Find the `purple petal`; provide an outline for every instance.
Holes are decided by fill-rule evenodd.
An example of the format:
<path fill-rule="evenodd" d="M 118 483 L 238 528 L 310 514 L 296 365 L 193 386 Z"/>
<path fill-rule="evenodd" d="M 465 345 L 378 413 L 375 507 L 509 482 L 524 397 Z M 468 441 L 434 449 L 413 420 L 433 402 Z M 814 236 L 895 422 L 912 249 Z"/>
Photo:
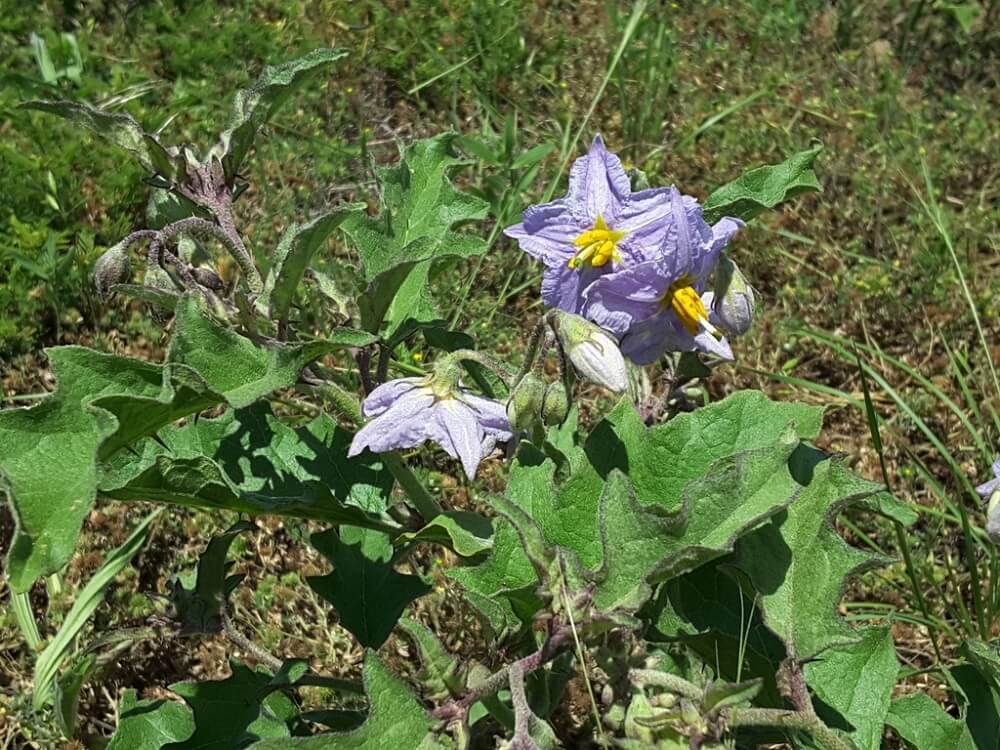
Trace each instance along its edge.
<path fill-rule="evenodd" d="M 426 440 L 434 437 L 432 416 L 430 412 L 435 402 L 434 395 L 424 389 L 413 389 L 405 393 L 379 415 L 372 419 L 360 430 L 354 436 L 348 455 L 353 457 L 366 448 L 375 453 L 382 453 L 397 449 L 416 447 Z"/>
<path fill-rule="evenodd" d="M 606 273 L 603 268 L 596 268 L 586 263 L 577 269 L 570 268 L 566 265 L 547 267 L 543 275 L 542 288 L 542 299 L 548 305 L 575 314 L 579 312 L 583 305 L 583 293 L 591 284 Z"/>
<path fill-rule="evenodd" d="M 443 432 L 443 440 L 439 440 L 442 448 L 452 457 L 460 459 L 464 470 L 469 479 L 474 479 L 479 464 L 483 457 L 483 432 L 472 410 L 455 397 L 441 401 L 434 415 Z"/>
<path fill-rule="evenodd" d="M 694 339 L 680 324 L 671 310 L 636 323 L 622 339 L 620 346 L 622 353 L 638 365 L 651 364 L 667 351 L 692 351 L 695 347 Z"/>
<path fill-rule="evenodd" d="M 533 257 L 540 260 L 549 266 L 565 265 L 577 250 L 573 243 L 580 233 L 590 227 L 581 227 L 563 201 L 556 201 L 551 203 L 533 206 L 525 210 L 522 223 L 507 228 L 503 231 L 507 236 L 517 240 L 521 249 Z"/>
<path fill-rule="evenodd" d="M 658 257 L 665 238 L 672 226 L 671 216 L 672 208 L 670 199 L 672 188 L 654 188 L 632 194 L 622 207 L 614 227 L 628 233 L 618 246 L 622 255 L 633 264 Z"/>
<path fill-rule="evenodd" d="M 728 243 L 731 238 L 745 226 L 744 222 L 739 219 L 731 217 L 724 217 L 711 227 L 713 237 L 712 242 L 712 250 L 716 253 L 724 248 Z"/>
<path fill-rule="evenodd" d="M 714 354 L 719 357 L 732 362 L 735 358 L 730 345 L 725 337 L 718 339 L 709 332 L 702 330 L 693 337 L 697 350 Z"/>
<path fill-rule="evenodd" d="M 656 314 L 659 310 L 663 296 L 674 279 L 666 275 L 664 265 L 657 261 L 648 261 L 621 271 L 606 275 L 596 281 L 585 290 L 584 316 L 606 329 L 620 336 L 634 324 Z"/>
<path fill-rule="evenodd" d="M 498 401 L 467 392 L 463 392 L 462 399 L 474 413 L 479 424 L 485 433 L 492 436 L 497 440 L 504 441 L 508 440 L 512 437 L 512 433 L 505 405 Z"/>
<path fill-rule="evenodd" d="M 362 411 L 365 417 L 370 418 L 381 414 L 391 407 L 398 399 L 417 388 L 421 387 L 427 380 L 423 377 L 409 377 L 389 381 L 375 388 L 365 399 L 362 404 Z"/>
<path fill-rule="evenodd" d="M 996 478 L 976 487 L 976 491 L 984 500 L 988 500 L 997 489 L 1000 489 L 1000 478 Z"/>
<path fill-rule="evenodd" d="M 569 188 L 566 198 L 577 221 L 591 226 L 600 214 L 609 220 L 618 215 L 621 204 L 630 196 L 631 189 L 628 177 L 618 157 L 607 150 L 600 135 L 594 139 L 587 155 L 576 160 L 570 173 Z"/>

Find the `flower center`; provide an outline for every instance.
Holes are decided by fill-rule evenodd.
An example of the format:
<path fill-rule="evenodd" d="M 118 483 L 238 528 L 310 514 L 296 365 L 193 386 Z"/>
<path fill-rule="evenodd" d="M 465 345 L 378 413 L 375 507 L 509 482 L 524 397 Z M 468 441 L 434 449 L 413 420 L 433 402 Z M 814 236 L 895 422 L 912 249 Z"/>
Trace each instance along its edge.
<path fill-rule="evenodd" d="M 609 229 L 602 216 L 598 215 L 593 228 L 583 232 L 574 240 L 574 245 L 580 249 L 568 262 L 569 267 L 575 269 L 580 267 L 584 263 L 589 262 L 592 267 L 599 267 L 605 265 L 612 259 L 620 262 L 621 258 L 617 250 L 617 243 L 626 236 L 627 232 Z"/>
<path fill-rule="evenodd" d="M 671 308 L 685 328 L 692 336 L 697 334 L 699 330 L 703 328 L 716 337 L 720 336 L 718 330 L 708 321 L 708 312 L 699 294 L 692 285 L 689 277 L 685 276 L 672 284 L 664 296 L 661 304 L 663 309 Z"/>

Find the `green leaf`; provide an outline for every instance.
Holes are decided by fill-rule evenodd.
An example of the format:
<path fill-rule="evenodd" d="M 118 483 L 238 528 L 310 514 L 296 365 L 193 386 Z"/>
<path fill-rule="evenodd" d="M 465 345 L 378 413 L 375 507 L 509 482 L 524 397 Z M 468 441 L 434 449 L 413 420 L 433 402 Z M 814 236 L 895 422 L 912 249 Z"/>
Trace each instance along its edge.
<path fill-rule="evenodd" d="M 996 690 L 1000 691 L 1000 642 L 996 641 L 986 643 L 977 639 L 970 639 L 965 641 L 963 647 L 966 657 L 975 668 Z"/>
<path fill-rule="evenodd" d="M 426 696 L 432 700 L 440 701 L 452 695 L 458 695 L 465 690 L 464 670 L 460 670 L 458 659 L 446 650 L 433 632 L 419 621 L 404 617 L 399 622 L 399 626 L 416 646 L 419 652 L 421 669 L 418 678 Z"/>
<path fill-rule="evenodd" d="M 332 530 L 312 535 L 309 542 L 334 565 L 333 572 L 324 576 L 308 577 L 307 582 L 314 591 L 336 608 L 341 622 L 364 646 L 378 648 L 387 639 L 403 611 L 413 600 L 429 592 L 430 588 L 419 576 L 396 573 L 392 563 L 392 546 L 385 534 L 369 530 L 342 528 L 339 532 Z"/>
<path fill-rule="evenodd" d="M 537 523 L 546 544 L 572 551 L 584 566 L 602 577 L 595 593 L 595 604 L 605 610 L 635 611 L 651 595 L 651 583 L 677 576 L 731 550 L 737 538 L 789 504 L 800 488 L 787 466 L 800 437 L 815 436 L 820 426 L 821 410 L 772 402 L 759 393 L 746 392 L 656 427 L 647 429 L 631 405 L 624 402 L 593 430 L 582 449 L 562 440 L 562 466 L 529 446 L 521 451 L 512 467 L 507 496 Z M 481 566 L 448 572 L 475 597 L 476 606 L 489 599 L 491 612 L 485 613 L 494 628 L 510 626 L 509 613 L 531 616 L 534 599 L 523 592 L 534 580 L 530 563 L 505 522 L 498 525 L 492 555 Z"/>
<path fill-rule="evenodd" d="M 128 297 L 142 301 L 170 311 L 174 310 L 180 297 L 180 293 L 173 293 L 167 290 L 138 284 L 117 284 L 110 287 L 109 291 L 113 293 L 122 294 Z"/>
<path fill-rule="evenodd" d="M 13 591 L 26 591 L 36 578 L 56 571 L 66 563 L 73 551 L 82 521 L 92 507 L 98 476 L 98 453 L 105 455 L 173 420 L 215 405 L 222 397 L 211 392 L 194 372 L 184 367 L 165 367 L 129 358 L 103 354 L 80 347 L 60 347 L 47 351 L 58 390 L 32 408 L 0 411 L 0 487 L 11 503 L 19 526 L 8 555 L 8 571 Z"/>
<path fill-rule="evenodd" d="M 914 750 L 975 750 L 973 739 L 965 723 L 953 718 L 938 705 L 931 697 L 923 693 L 914 693 L 892 702 L 886 721 Z"/>
<path fill-rule="evenodd" d="M 212 320 L 193 296 L 187 295 L 179 301 L 176 311 L 176 328 L 167 361 L 185 364 L 196 370 L 212 388 L 223 394 L 228 402 L 236 408 L 247 406 L 276 390 L 292 385 L 303 368 L 315 359 L 342 348 L 366 346 L 377 340 L 374 336 L 349 329 L 332 329 L 326 339 L 307 343 L 261 346 Z"/>
<path fill-rule="evenodd" d="M 442 747 L 435 739 L 432 733 L 437 723 L 424 709 L 408 688 L 385 667 L 374 652 L 368 651 L 363 672 L 366 691 L 369 697 L 370 713 L 362 726 L 351 732 L 272 741 L 267 740 L 256 743 L 248 750 L 389 750 L 437 750 Z"/>
<path fill-rule="evenodd" d="M 478 513 L 467 511 L 447 511 L 437 516 L 418 531 L 401 534 L 395 541 L 396 545 L 414 542 L 428 542 L 446 546 L 462 557 L 471 557 L 489 551 L 493 544 L 493 529 L 491 520 Z"/>
<path fill-rule="evenodd" d="M 191 711 L 185 706 L 177 702 L 161 700 L 153 701 L 137 701 L 135 690 L 130 689 L 125 691 L 120 707 L 120 718 L 117 728 L 106 750 L 161 750 L 167 744 L 185 741 L 191 737 L 195 730 L 194 718 Z"/>
<path fill-rule="evenodd" d="M 804 665 L 806 682 L 820 700 L 847 720 L 852 728 L 847 734 L 859 750 L 878 750 L 882 745 L 883 728 L 889 711 L 892 692 L 900 669 L 890 628 L 869 628 L 859 634 L 861 640 L 854 644 L 832 648 L 824 652 L 816 660 Z M 822 717 L 825 712 L 821 705 L 816 707 Z"/>
<path fill-rule="evenodd" d="M 232 111 L 227 128 L 220 136 L 220 141 L 212 153 L 222 159 L 227 184 L 232 185 L 253 144 L 258 131 L 269 121 L 295 91 L 325 66 L 348 55 L 347 50 L 317 49 L 301 58 L 278 65 L 265 67 L 255 83 L 250 88 L 238 90 L 233 100 Z"/>
<path fill-rule="evenodd" d="M 749 221 L 764 211 L 806 192 L 820 192 L 822 188 L 813 170 L 813 163 L 824 148 L 818 143 L 809 149 L 798 153 L 778 164 L 758 167 L 747 172 L 737 179 L 715 190 L 703 205 L 704 217 L 707 222 L 714 223 L 726 215 Z"/>
<path fill-rule="evenodd" d="M 183 633 L 216 633 L 222 630 L 222 608 L 229 593 L 243 576 L 235 577 L 235 582 L 227 577 L 228 567 L 227 556 L 231 544 L 240 533 L 255 529 L 254 525 L 246 521 L 239 521 L 221 534 L 212 537 L 198 561 L 194 586 L 189 590 L 179 580 L 173 583 L 172 598 Z"/>
<path fill-rule="evenodd" d="M 341 225 L 357 247 L 361 258 L 363 277 L 369 286 L 359 300 L 363 329 L 377 333 L 388 313 L 390 323 L 386 338 L 391 338 L 395 329 L 408 319 L 423 320 L 430 312 L 423 289 L 433 260 L 449 256 L 467 257 L 482 254 L 487 248 L 485 240 L 472 235 L 455 233 L 452 228 L 458 223 L 481 219 L 486 215 L 487 202 L 455 190 L 447 176 L 461 161 L 452 155 L 451 146 L 456 136 L 447 133 L 411 144 L 404 152 L 398 166 L 378 168 L 377 173 L 381 194 L 381 211 L 376 217 L 359 212 Z M 419 265 L 414 282 L 406 287 L 407 294 L 396 295 Z"/>
<path fill-rule="evenodd" d="M 303 224 L 293 224 L 288 227 L 275 250 L 263 293 L 257 304 L 274 320 L 286 320 L 297 289 L 314 255 L 325 243 L 330 234 L 351 214 L 359 210 L 359 205 L 352 204 L 338 207 L 314 218 Z"/>
<path fill-rule="evenodd" d="M 147 541 L 152 523 L 160 512 L 155 510 L 141 522 L 121 546 L 112 551 L 76 597 L 73 605 L 56 634 L 39 656 L 35 664 L 33 706 L 36 711 L 42 708 L 51 698 L 54 681 L 62 664 L 69 654 L 79 634 L 103 599 L 106 589 Z"/>
<path fill-rule="evenodd" d="M 45 112 L 56 115 L 88 129 L 100 137 L 125 150 L 145 168 L 152 173 L 157 173 L 169 178 L 174 177 L 175 160 L 154 136 L 146 134 L 139 123 L 128 114 L 106 112 L 88 104 L 79 102 L 44 100 L 36 100 L 23 103 L 21 107 Z"/>
<path fill-rule="evenodd" d="M 195 731 L 189 738 L 175 745 L 170 745 L 166 750 L 238 750 L 246 746 L 246 742 L 267 737 L 288 737 L 289 733 L 284 720 L 278 715 L 283 707 L 283 696 L 275 691 L 271 675 L 263 671 L 254 671 L 236 661 L 230 660 L 231 676 L 217 681 L 175 683 L 169 687 L 189 705 L 194 717 Z"/>
<path fill-rule="evenodd" d="M 849 546 L 836 532 L 832 522 L 841 510 L 882 490 L 882 486 L 857 477 L 835 460 L 824 460 L 814 467 L 811 480 L 787 510 L 756 532 L 739 540 L 735 565 L 746 572 L 761 595 L 760 602 L 768 627 L 786 642 L 790 655 L 806 660 L 828 648 L 857 641 L 861 636 L 836 613 L 848 577 L 882 562 L 869 554 Z"/>
<path fill-rule="evenodd" d="M 89 652 L 76 658 L 63 672 L 59 677 L 54 686 L 55 715 L 61 730 L 66 737 L 74 738 L 78 715 L 79 697 L 84 686 L 96 669 L 97 665 L 97 657 L 95 653 Z"/>
<path fill-rule="evenodd" d="M 761 689 L 763 679 L 757 678 L 737 683 L 731 683 L 716 681 L 706 687 L 702 703 L 703 711 L 720 711 L 725 708 L 747 704 L 757 696 Z"/>
<path fill-rule="evenodd" d="M 1000 736 L 1000 693 L 992 682 L 971 665 L 963 664 L 953 667 L 949 670 L 952 681 L 960 690 L 964 698 L 964 721 L 978 750 L 995 750 Z"/>
<path fill-rule="evenodd" d="M 954 3 L 942 2 L 938 1 L 934 7 L 949 13 L 958 24 L 964 33 L 969 34 L 978 18 L 983 10 L 979 2 L 972 1 L 970 2 Z"/>
<path fill-rule="evenodd" d="M 156 439 L 145 439 L 134 452 L 121 452 L 106 464 L 101 493 L 118 500 L 146 500 L 206 508 L 223 508 L 253 514 L 268 513 L 387 529 L 396 526 L 385 513 L 393 482 L 392 475 L 375 456 L 367 455 L 347 457 L 352 435 L 324 413 L 302 427 L 292 428 L 274 416 L 265 402 L 246 409 L 229 411 L 216 419 L 203 419 L 160 430 Z"/>

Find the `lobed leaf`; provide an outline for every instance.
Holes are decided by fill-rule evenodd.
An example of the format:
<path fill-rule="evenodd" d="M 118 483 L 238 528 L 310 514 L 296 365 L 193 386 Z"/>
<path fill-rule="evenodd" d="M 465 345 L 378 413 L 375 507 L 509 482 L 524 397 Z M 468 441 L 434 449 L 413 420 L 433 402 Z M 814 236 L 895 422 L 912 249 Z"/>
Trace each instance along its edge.
<path fill-rule="evenodd" d="M 175 157 L 168 153 L 155 136 L 147 134 L 134 118 L 124 113 L 111 113 L 81 102 L 42 100 L 24 102 L 21 107 L 54 114 L 87 129 L 130 154 L 141 165 L 151 173 L 160 174 L 169 179 L 173 179 L 178 167 Z"/>
<path fill-rule="evenodd" d="M 760 595 L 760 603 L 768 627 L 785 641 L 790 655 L 805 660 L 829 648 L 858 641 L 860 635 L 836 613 L 848 577 L 882 562 L 869 554 L 849 546 L 832 527 L 835 517 L 844 508 L 883 490 L 882 486 L 857 477 L 835 460 L 821 460 L 812 470 L 811 480 L 788 509 L 758 530 L 739 541 L 734 564 L 747 573 Z M 823 457 L 817 450 L 813 460 Z"/>
<path fill-rule="evenodd" d="M 397 166 L 379 168 L 377 174 L 381 195 L 380 213 L 373 217 L 359 211 L 341 225 L 359 251 L 364 279 L 369 285 L 359 300 L 363 329 L 376 333 L 388 317 L 387 340 L 407 321 L 414 320 L 421 322 L 437 318 L 425 290 L 433 261 L 447 256 L 466 257 L 482 254 L 488 246 L 480 237 L 456 233 L 453 228 L 457 223 L 485 218 L 488 203 L 455 189 L 447 176 L 462 161 L 452 155 L 451 147 L 456 135 L 447 133 L 408 145 Z"/>
<path fill-rule="evenodd" d="M 434 518 L 418 531 L 401 534 L 395 541 L 397 545 L 406 543 L 421 542 L 435 543 L 449 548 L 462 557 L 473 557 L 490 550 L 493 545 L 493 528 L 491 520 L 478 513 L 467 511 L 445 511 Z"/>
<path fill-rule="evenodd" d="M 379 750 L 391 748 L 395 750 L 437 750 L 443 746 L 434 739 L 433 731 L 437 723 L 424 709 L 406 686 L 390 672 L 373 651 L 366 654 L 363 676 L 370 707 L 369 715 L 361 727 L 346 733 L 324 734 L 312 737 L 261 741 L 250 746 L 249 750 Z"/>
<path fill-rule="evenodd" d="M 336 608 L 342 625 L 350 631 L 364 647 L 377 648 L 385 642 L 405 609 L 412 601 L 432 590 L 419 576 L 401 574 L 394 570 L 392 559 L 392 546 L 386 534 L 370 530 L 343 528 L 311 535 L 309 543 L 333 564 L 333 572 L 324 576 L 308 577 L 307 582 L 314 591 Z"/>
<path fill-rule="evenodd" d="M 750 170 L 737 179 L 715 190 L 703 204 L 704 219 L 712 224 L 726 215 L 748 221 L 765 211 L 806 192 L 821 192 L 822 188 L 812 168 L 814 161 L 823 149 L 822 144 L 817 143 L 809 149 L 797 153 L 779 164 L 763 166 Z"/>
<path fill-rule="evenodd" d="M 221 158 L 227 183 L 231 186 L 253 144 L 258 131 L 268 122 L 293 93 L 323 67 L 344 57 L 349 53 L 345 50 L 329 49 L 318 49 L 298 59 L 283 64 L 265 67 L 256 81 L 250 88 L 238 90 L 234 97 L 230 119 L 226 129 L 220 136 L 220 142 L 213 150 L 213 154 Z"/>
<path fill-rule="evenodd" d="M 890 708 L 891 698 L 899 670 L 899 664 L 890 628 L 869 628 L 859 634 L 860 639 L 857 643 L 831 648 L 804 667 L 806 682 L 822 702 L 837 712 L 850 723 L 851 729 L 846 733 L 859 750 L 878 750 L 882 745 L 883 728 Z M 819 705 L 815 707 L 822 717 L 825 706 Z"/>

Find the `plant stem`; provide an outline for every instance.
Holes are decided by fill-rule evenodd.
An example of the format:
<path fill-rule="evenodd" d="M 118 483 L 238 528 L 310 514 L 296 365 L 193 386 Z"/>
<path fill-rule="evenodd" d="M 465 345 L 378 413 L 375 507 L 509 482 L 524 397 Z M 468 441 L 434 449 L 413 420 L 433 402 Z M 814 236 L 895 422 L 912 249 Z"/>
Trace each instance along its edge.
<path fill-rule="evenodd" d="M 733 728 L 744 727 L 772 727 L 794 729 L 807 732 L 823 750 L 851 750 L 850 746 L 817 718 L 801 712 L 777 709 L 755 708 L 731 709 L 728 714 L 728 725 Z"/>

